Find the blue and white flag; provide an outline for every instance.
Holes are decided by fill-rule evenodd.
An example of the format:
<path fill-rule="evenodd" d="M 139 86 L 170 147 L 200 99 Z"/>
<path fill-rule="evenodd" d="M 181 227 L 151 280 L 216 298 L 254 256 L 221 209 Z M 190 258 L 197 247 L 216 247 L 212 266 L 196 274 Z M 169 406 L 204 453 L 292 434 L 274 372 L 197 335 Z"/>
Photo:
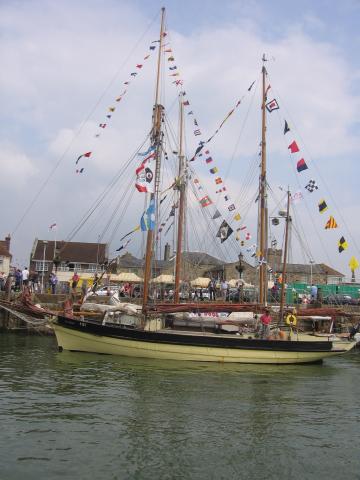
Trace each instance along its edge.
<path fill-rule="evenodd" d="M 138 152 L 137 155 L 140 156 L 146 156 L 150 153 L 155 150 L 155 146 L 150 146 L 147 151 L 143 152 Z"/>
<path fill-rule="evenodd" d="M 155 200 L 154 198 L 150 200 L 150 202 L 149 206 L 147 209 L 143 214 L 140 221 L 141 231 L 155 230 Z"/>

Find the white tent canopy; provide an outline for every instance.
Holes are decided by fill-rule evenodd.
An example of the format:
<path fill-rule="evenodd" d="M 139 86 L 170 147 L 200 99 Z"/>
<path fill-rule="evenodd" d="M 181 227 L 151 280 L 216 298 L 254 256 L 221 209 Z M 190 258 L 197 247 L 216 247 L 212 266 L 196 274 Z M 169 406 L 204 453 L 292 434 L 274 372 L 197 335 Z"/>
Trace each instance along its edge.
<path fill-rule="evenodd" d="M 172 284 L 175 282 L 174 277 L 174 275 L 166 274 L 162 274 L 152 280 L 153 283 L 155 283 L 162 284 L 160 283 L 167 284 Z"/>
<path fill-rule="evenodd" d="M 143 282 L 143 279 L 134 273 L 132 272 L 122 272 L 119 274 L 112 274 L 110 279 L 111 281 L 122 282 L 131 282 L 138 283 Z"/>
<path fill-rule="evenodd" d="M 191 286 L 196 287 L 204 288 L 208 287 L 210 280 L 210 278 L 206 277 L 197 277 L 197 278 L 191 281 Z"/>

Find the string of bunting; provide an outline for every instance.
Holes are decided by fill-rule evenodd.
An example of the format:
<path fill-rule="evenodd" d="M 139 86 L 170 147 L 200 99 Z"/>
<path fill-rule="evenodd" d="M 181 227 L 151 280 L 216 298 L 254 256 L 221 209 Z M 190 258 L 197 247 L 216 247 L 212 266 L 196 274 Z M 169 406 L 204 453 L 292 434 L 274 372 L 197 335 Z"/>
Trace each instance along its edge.
<path fill-rule="evenodd" d="M 160 42 L 160 40 L 155 40 L 149 45 L 149 50 L 140 62 L 136 64 L 132 72 L 130 72 L 129 77 L 123 84 L 123 88 L 121 92 L 114 99 L 114 103 L 108 107 L 104 118 L 101 123 L 98 124 L 98 130 L 95 134 L 94 137 L 98 139 L 101 135 L 102 131 L 109 126 L 111 120 L 119 104 L 127 93 L 130 85 L 142 70 L 148 60 L 157 47 L 156 44 Z M 83 158 L 90 158 L 94 152 L 92 150 L 78 156 L 75 162 L 76 167 Z M 81 174 L 85 171 L 85 167 L 77 167 L 75 171 L 77 174 Z M 166 36 L 166 32 L 164 32 L 164 36 Z"/>
<path fill-rule="evenodd" d="M 298 142 L 294 139 L 288 144 L 289 155 L 295 157 L 297 173 L 302 176 L 306 170 L 310 169 L 302 154 Z M 312 177 L 308 177 L 303 188 L 310 194 L 314 193 L 320 188 L 317 180 Z M 349 245 L 344 235 L 339 234 L 340 237 L 337 244 L 338 252 L 341 253 L 348 249 Z M 339 226 L 333 215 L 330 215 L 324 226 L 325 231 L 339 228 Z M 318 199 L 318 213 L 323 214 L 329 210 L 328 202 L 323 198 Z M 280 108 L 278 102 L 275 98 L 265 104 L 269 113 L 275 110 L 279 110 Z M 301 190 L 292 194 L 291 199 L 296 204 L 304 198 Z M 355 257 L 350 257 L 349 266 L 353 273 L 356 268 L 359 268 L 359 263 Z M 284 119 L 284 123 L 283 134 L 288 138 L 291 134 L 291 129 L 286 119 Z"/>

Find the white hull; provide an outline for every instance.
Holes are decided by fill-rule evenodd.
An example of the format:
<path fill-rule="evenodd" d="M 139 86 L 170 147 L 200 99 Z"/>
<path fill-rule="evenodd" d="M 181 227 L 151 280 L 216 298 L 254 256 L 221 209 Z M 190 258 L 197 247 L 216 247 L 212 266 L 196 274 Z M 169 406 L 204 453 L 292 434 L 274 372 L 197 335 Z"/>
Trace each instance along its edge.
<path fill-rule="evenodd" d="M 59 347 L 66 350 L 87 352 L 145 358 L 168 360 L 232 363 L 286 364 L 309 363 L 318 361 L 342 353 L 351 349 L 353 345 L 350 341 L 344 350 L 343 344 L 340 349 L 336 344 L 330 351 L 291 351 L 251 349 L 242 348 L 240 349 L 217 347 L 172 344 L 111 337 L 98 335 L 64 327 L 55 323 L 53 326 Z"/>

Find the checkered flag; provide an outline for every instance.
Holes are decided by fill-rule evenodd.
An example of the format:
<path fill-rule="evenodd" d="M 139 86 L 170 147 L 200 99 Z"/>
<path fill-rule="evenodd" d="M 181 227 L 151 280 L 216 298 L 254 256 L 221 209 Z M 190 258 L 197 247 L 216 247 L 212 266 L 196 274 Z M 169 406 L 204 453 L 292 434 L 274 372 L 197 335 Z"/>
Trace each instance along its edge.
<path fill-rule="evenodd" d="M 315 181 L 316 180 L 310 180 L 306 186 L 305 185 L 305 189 L 306 189 L 311 193 L 315 190 L 319 189 L 318 188 L 318 186 Z"/>

